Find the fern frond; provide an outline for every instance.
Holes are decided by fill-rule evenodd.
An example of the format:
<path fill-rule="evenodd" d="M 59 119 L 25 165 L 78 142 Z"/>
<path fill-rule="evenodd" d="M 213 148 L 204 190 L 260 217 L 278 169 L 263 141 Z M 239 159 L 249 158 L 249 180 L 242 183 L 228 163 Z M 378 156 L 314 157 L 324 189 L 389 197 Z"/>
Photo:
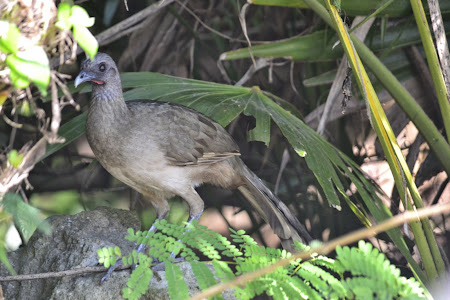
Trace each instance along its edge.
<path fill-rule="evenodd" d="M 323 299 L 319 293 L 315 290 L 308 284 L 298 277 L 293 276 L 295 277 L 292 277 L 289 283 L 288 283 L 301 299 L 308 299 L 319 300 Z"/>
<path fill-rule="evenodd" d="M 157 232 L 135 232 L 130 228 L 127 239 L 148 245 L 148 256 L 135 250 L 123 259 L 124 264 L 139 264 L 138 268 L 133 272 L 123 292 L 124 297 L 128 299 L 136 299 L 145 293 L 152 275 L 151 266 L 153 259 L 166 262 L 166 276 L 169 286 L 170 299 L 185 299 L 189 297 L 188 288 L 179 267 L 171 262 L 176 255 L 183 257 L 189 262 L 199 286 L 202 290 L 215 285 L 218 281 L 229 281 L 238 275 L 258 270 L 285 258 L 290 258 L 292 254 L 284 250 L 269 248 L 261 246 L 243 230 L 231 230 L 231 237 L 234 244 L 219 234 L 194 222 L 187 227 L 171 224 L 164 220 L 156 223 Z M 307 261 L 294 260 L 288 265 L 258 278 L 244 286 L 234 287 L 234 293 L 237 299 L 251 299 L 258 295 L 267 294 L 277 299 L 390 299 L 394 298 L 409 299 L 424 299 L 424 291 L 420 284 L 412 278 L 408 279 L 400 276 L 400 271 L 387 260 L 386 256 L 368 243 L 360 241 L 358 247 L 340 247 L 336 248 L 337 258 L 333 259 L 323 256 L 316 256 Z M 114 263 L 121 255 L 119 249 L 107 248 L 99 250 L 99 261 L 105 265 Z M 214 273 L 204 262 L 199 262 L 195 250 L 212 259 Z M 312 247 L 297 243 L 297 247 L 308 250 Z M 220 261 L 222 256 L 231 258 L 233 262 Z M 235 271 L 230 268 L 229 264 L 235 265 Z M 220 294 L 216 299 L 223 299 Z"/>
<path fill-rule="evenodd" d="M 215 270 L 215 274 L 219 279 L 223 279 L 224 281 L 228 281 L 234 279 L 235 277 L 234 273 L 233 272 L 226 262 L 219 261 L 217 260 L 213 260 L 212 263 Z"/>
<path fill-rule="evenodd" d="M 204 290 L 211 286 L 212 286 L 218 283 L 217 282 L 211 270 L 207 267 L 205 263 L 199 262 L 194 262 L 194 261 L 190 263 L 194 274 L 197 280 L 200 289 Z M 216 295 L 213 299 L 222 299 L 224 298 L 220 295 Z"/>
<path fill-rule="evenodd" d="M 325 298 L 329 298 L 330 295 L 333 294 L 337 295 L 340 299 L 346 297 L 346 290 L 340 281 L 335 277 L 326 271 L 318 267 L 314 263 L 315 261 L 309 261 L 302 264 L 302 268 L 307 271 L 316 276 L 322 278 L 322 282 L 329 284 L 326 289 L 322 290 L 321 289 L 322 286 L 316 288 L 321 291 L 323 296 L 325 296 Z"/>
<path fill-rule="evenodd" d="M 373 295 L 378 299 L 388 299 L 400 297 L 411 297 L 415 299 L 425 299 L 424 291 L 420 286 L 413 278 L 407 280 L 400 276 L 400 270 L 390 264 L 384 254 L 379 252 L 372 244 L 363 241 L 359 241 L 358 248 L 340 247 L 336 247 L 337 259 L 346 271 L 351 272 L 352 278 L 341 281 L 345 288 L 351 292 L 356 298 L 361 297 L 366 293 Z"/>
<path fill-rule="evenodd" d="M 98 249 L 97 252 L 99 259 L 99 263 L 104 265 L 107 268 L 116 264 L 117 260 L 117 259 L 121 257 L 121 251 L 119 247 L 114 247 L 116 248 L 110 247 L 104 247 L 106 248 Z"/>
<path fill-rule="evenodd" d="M 132 273 L 129 280 L 127 282 L 127 288 L 122 289 L 123 296 L 125 299 L 129 299 L 133 300 L 138 299 L 148 290 L 148 285 L 153 275 L 152 271 L 149 267 L 151 263 L 151 259 L 141 253 L 138 255 L 140 263 Z"/>
<path fill-rule="evenodd" d="M 183 275 L 179 267 L 169 262 L 165 262 L 166 277 L 168 284 L 170 299 L 173 300 L 183 300 L 189 298 L 188 288 L 186 283 L 183 278 Z"/>
<path fill-rule="evenodd" d="M 343 276 L 343 274 L 345 270 L 340 262 L 325 256 L 320 255 L 309 261 L 312 263 L 317 266 L 325 267 L 329 270 L 334 272 L 341 276 Z"/>

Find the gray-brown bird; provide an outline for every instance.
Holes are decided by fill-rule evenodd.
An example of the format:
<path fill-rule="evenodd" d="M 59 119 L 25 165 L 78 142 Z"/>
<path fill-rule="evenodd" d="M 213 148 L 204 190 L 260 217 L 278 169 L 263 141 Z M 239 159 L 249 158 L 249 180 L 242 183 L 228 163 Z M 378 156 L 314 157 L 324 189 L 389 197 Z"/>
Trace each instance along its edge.
<path fill-rule="evenodd" d="M 292 241 L 310 242 L 311 238 L 306 229 L 291 212 L 240 159 L 238 147 L 226 130 L 217 123 L 198 112 L 180 105 L 155 101 L 124 101 L 119 71 L 111 57 L 103 53 L 98 53 L 94 60 L 85 60 L 81 65 L 81 70 L 75 81 L 75 87 L 84 82 L 92 83 L 92 93 L 86 128 L 87 139 L 96 157 L 103 167 L 115 177 L 140 193 L 155 207 L 158 219 L 164 219 L 169 211 L 168 199 L 176 195 L 182 197 L 189 206 L 189 222 L 200 217 L 204 208 L 204 202 L 194 189 L 205 182 L 228 189 L 238 189 L 280 238 L 284 248 L 292 250 Z"/>

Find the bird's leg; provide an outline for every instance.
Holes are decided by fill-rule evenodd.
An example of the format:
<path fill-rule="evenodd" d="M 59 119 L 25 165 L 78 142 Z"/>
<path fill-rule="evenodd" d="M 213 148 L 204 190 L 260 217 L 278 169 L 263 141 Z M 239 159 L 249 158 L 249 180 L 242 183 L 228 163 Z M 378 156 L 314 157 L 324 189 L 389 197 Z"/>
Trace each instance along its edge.
<path fill-rule="evenodd" d="M 157 219 L 157 220 L 161 221 L 159 220 L 165 219 L 169 212 L 170 208 L 170 207 L 167 201 L 163 197 L 159 198 L 152 197 L 154 198 L 149 198 L 149 199 L 152 203 L 156 211 Z M 149 229 L 146 238 L 148 238 L 148 235 L 152 232 L 156 232 L 157 230 L 156 225 L 155 227 L 156 221 L 155 219 L 155 221 Z M 139 244 L 137 248 L 137 253 L 138 253 L 142 252 L 145 248 L 146 244 Z"/>
<path fill-rule="evenodd" d="M 189 218 L 188 218 L 186 227 L 190 225 L 193 220 L 198 220 L 201 216 L 203 212 L 204 207 L 204 203 L 203 201 L 196 191 L 192 188 L 192 193 L 187 194 L 189 195 L 184 195 L 183 197 L 188 204 L 189 208 Z M 171 254 L 171 258 L 175 258 L 174 250 Z"/>
<path fill-rule="evenodd" d="M 188 224 L 184 227 L 188 227 L 191 223 L 194 220 L 198 220 L 200 217 L 203 211 L 203 209 L 200 213 L 194 216 L 192 216 L 190 215 L 187 221 Z M 176 255 L 175 254 L 173 250 L 170 256 L 171 258 L 175 258 Z M 177 240 L 180 241 L 182 240 Z"/>
<path fill-rule="evenodd" d="M 179 195 L 184 198 L 187 203 L 189 207 L 189 217 L 187 223 L 189 224 L 194 220 L 198 220 L 202 214 L 204 209 L 204 203 L 200 196 L 198 194 L 192 186 L 190 190 L 190 191 L 184 195 Z"/>
<path fill-rule="evenodd" d="M 152 232 L 156 232 L 157 230 L 156 225 L 155 227 L 156 220 L 152 225 L 147 232 L 146 238 L 148 238 L 149 234 Z M 142 244 L 139 244 L 137 248 L 136 247 L 137 253 L 138 253 L 142 252 L 145 248 L 146 244 L 140 243 Z M 162 218 L 158 218 L 158 220 L 161 220 L 165 218 L 165 216 Z M 167 216 L 167 213 L 166 214 Z"/>

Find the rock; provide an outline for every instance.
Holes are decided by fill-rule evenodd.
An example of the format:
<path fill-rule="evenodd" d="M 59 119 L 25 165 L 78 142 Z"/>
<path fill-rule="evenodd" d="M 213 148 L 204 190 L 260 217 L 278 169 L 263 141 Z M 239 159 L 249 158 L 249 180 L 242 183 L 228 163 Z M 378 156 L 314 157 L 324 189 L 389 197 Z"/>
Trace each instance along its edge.
<path fill-rule="evenodd" d="M 9 253 L 9 261 L 18 274 L 32 274 L 62 271 L 97 265 L 97 249 L 112 246 L 119 246 L 124 254 L 129 253 L 135 248 L 135 244 L 124 239 L 127 234 L 127 230 L 130 226 L 136 230 L 140 229 L 140 223 L 134 212 L 102 207 L 93 211 L 83 212 L 73 216 L 69 215 L 53 216 L 48 219 L 53 229 L 49 236 L 36 232 L 25 247 L 20 248 L 16 251 Z M 57 278 L 39 279 L 35 280 L 0 282 L 6 299 L 34 300 L 49 299 L 68 300 L 79 299 L 94 300 L 103 299 L 122 299 L 121 290 L 125 287 L 131 270 L 115 271 L 106 282 L 100 285 L 100 280 L 105 273 L 95 273 Z M 150 283 L 150 289 L 143 299 L 169 299 L 167 284 L 164 271 L 157 271 L 160 279 L 154 276 Z M 190 294 L 193 295 L 199 292 L 196 280 L 188 263 L 179 264 L 190 289 Z M 0 266 L 0 276 L 6 276 L 10 275 L 4 266 Z"/>

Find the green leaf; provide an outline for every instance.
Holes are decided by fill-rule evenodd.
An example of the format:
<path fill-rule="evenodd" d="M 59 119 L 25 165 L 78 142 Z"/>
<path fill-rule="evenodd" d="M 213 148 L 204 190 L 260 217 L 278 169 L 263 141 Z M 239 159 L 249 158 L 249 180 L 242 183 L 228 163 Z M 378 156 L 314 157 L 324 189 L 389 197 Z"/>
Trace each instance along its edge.
<path fill-rule="evenodd" d="M 20 36 L 20 32 L 16 25 L 4 20 L 0 20 L 0 51 L 6 54 L 15 53 L 18 51 L 18 43 Z"/>
<path fill-rule="evenodd" d="M 215 260 L 213 260 L 212 263 L 216 273 L 215 272 L 216 276 L 223 280 L 223 279 L 227 281 L 231 280 L 235 278 L 235 276 L 233 272 L 230 268 L 226 262 Z"/>
<path fill-rule="evenodd" d="M 290 58 L 296 61 L 322 61 L 340 57 L 343 51 L 339 48 L 331 52 L 332 45 L 337 38 L 330 40 L 334 33 L 326 30 L 322 31 L 317 31 L 311 34 L 280 41 L 275 41 L 254 46 L 251 49 L 252 54 L 257 57 L 277 57 Z M 245 58 L 249 58 L 251 54 L 250 53 L 249 48 L 240 48 L 242 49 L 233 50 L 222 54 L 221 58 L 225 60 L 232 60 Z"/>
<path fill-rule="evenodd" d="M 74 5 L 71 10 L 71 14 L 70 19 L 69 19 L 72 25 L 75 26 L 89 27 L 93 26 L 95 22 L 95 18 L 89 16 L 85 9 L 77 5 Z"/>
<path fill-rule="evenodd" d="M 49 224 L 40 216 L 39 210 L 25 203 L 19 195 L 14 193 L 6 193 L 3 199 L 2 204 L 3 208 L 8 212 L 14 217 L 14 221 L 17 227 L 25 241 L 26 242 L 32 235 L 36 228 L 41 231 L 47 234 L 51 233 L 51 228 Z"/>
<path fill-rule="evenodd" d="M 176 265 L 166 261 L 165 263 L 166 277 L 168 284 L 169 294 L 171 300 L 181 300 L 189 298 L 188 288 L 186 283 L 183 278 L 183 274 L 181 272 L 180 268 Z"/>
<path fill-rule="evenodd" d="M 264 142 L 267 147 L 269 145 L 270 137 L 270 116 L 253 105 L 247 105 L 244 110 L 243 113 L 248 116 L 254 116 L 256 120 L 256 124 L 255 128 L 250 130 L 248 133 L 248 139 L 251 141 L 260 141 Z M 253 87 L 253 88 L 257 94 L 261 90 L 257 87 Z M 252 99 L 253 95 L 249 99 L 249 103 L 253 102 L 258 100 L 256 99 Z"/>
<path fill-rule="evenodd" d="M 83 49 L 89 56 L 92 60 L 94 58 L 97 52 L 98 48 L 98 43 L 94 36 L 90 32 L 86 27 L 90 27 L 94 25 L 95 21 L 95 18 L 89 16 L 85 9 L 77 5 L 70 7 L 70 5 L 66 3 L 61 3 L 58 8 L 58 21 L 56 24 L 57 27 L 63 30 L 69 30 L 73 27 L 73 35 L 75 39 Z"/>
<path fill-rule="evenodd" d="M 199 286 L 201 290 L 204 290 L 218 283 L 216 281 L 212 272 L 206 265 L 204 262 L 195 262 L 193 261 L 190 263 L 194 274 L 197 280 Z M 220 295 L 216 295 L 216 296 L 211 299 L 222 299 L 224 298 Z"/>
<path fill-rule="evenodd" d="M 127 283 L 128 289 L 123 289 L 123 294 L 124 298 L 129 299 L 137 299 L 141 298 L 144 293 L 148 290 L 149 283 L 153 276 L 153 273 L 149 266 L 149 262 L 152 260 L 147 257 L 143 257 L 145 256 L 140 252 L 140 262 L 136 269 L 132 272 L 130 277 Z"/>
<path fill-rule="evenodd" d="M 70 19 L 71 11 L 71 5 L 65 2 L 63 2 L 59 4 L 58 9 L 57 16 L 58 20 L 55 25 L 60 29 L 66 31 L 70 30 L 72 26 L 72 23 Z"/>
<path fill-rule="evenodd" d="M 58 134 L 65 139 L 65 142 L 56 144 L 47 145 L 46 153 L 39 159 L 42 160 L 59 150 L 66 146 L 84 134 L 86 125 L 87 112 L 79 115 L 60 127 Z"/>
<path fill-rule="evenodd" d="M 301 149 L 294 149 L 295 151 L 299 156 L 304 158 L 307 154 L 307 152 Z"/>
<path fill-rule="evenodd" d="M 28 100 L 23 100 L 19 108 L 19 114 L 26 117 L 30 117 L 30 116 L 34 115 L 34 111 Z"/>
<path fill-rule="evenodd" d="M 29 86 L 30 82 L 27 78 L 22 76 L 23 75 L 17 72 L 13 69 L 11 69 L 10 72 L 10 78 L 14 86 L 15 87 L 19 89 L 23 89 Z M 9 56 L 10 57 L 9 55 L 7 58 L 7 60 Z"/>
<path fill-rule="evenodd" d="M 31 81 L 37 86 L 43 95 L 47 95 L 46 89 L 50 81 L 50 70 L 48 57 L 42 47 L 34 46 L 26 50 L 7 56 L 6 61 L 11 70 L 11 79 L 16 87 L 20 88 L 24 88 L 24 83 Z"/>
<path fill-rule="evenodd" d="M 99 258 L 103 258 L 104 256 L 102 249 L 98 249 L 97 252 Z"/>
<path fill-rule="evenodd" d="M 4 210 L 3 209 L 0 213 L 0 262 L 4 264 L 4 265 L 12 275 L 16 275 L 15 271 L 12 267 L 8 259 L 7 251 L 5 245 L 6 247 L 6 236 L 8 231 L 13 223 L 13 219 L 12 215 L 8 212 Z"/>
<path fill-rule="evenodd" d="M 12 275 L 16 275 L 16 273 L 9 261 L 6 249 L 3 245 L 3 242 L 0 246 L 0 260 L 5 266 Z"/>
<path fill-rule="evenodd" d="M 15 168 L 18 168 L 22 162 L 23 160 L 24 154 L 19 154 L 17 150 L 14 149 L 10 151 L 8 155 L 8 160 L 11 165 Z"/>
<path fill-rule="evenodd" d="M 94 59 L 98 49 L 98 42 L 88 29 L 82 25 L 74 24 L 73 29 L 73 35 L 75 39 L 87 54 L 89 55 L 90 59 Z"/>

